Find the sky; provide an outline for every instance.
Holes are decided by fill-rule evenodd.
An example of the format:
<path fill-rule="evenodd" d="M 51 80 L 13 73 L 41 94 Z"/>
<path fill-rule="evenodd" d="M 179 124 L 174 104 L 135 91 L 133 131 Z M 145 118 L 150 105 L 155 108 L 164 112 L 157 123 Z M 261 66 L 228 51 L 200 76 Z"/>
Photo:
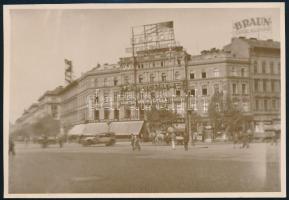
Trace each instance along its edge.
<path fill-rule="evenodd" d="M 225 45 L 230 43 L 232 36 L 232 23 L 246 18 L 257 17 L 271 17 L 272 21 L 272 31 L 260 37 L 268 37 L 278 41 L 280 40 L 280 16 L 279 9 L 274 8 L 262 8 L 258 9 L 248 8 L 244 9 L 230 8 L 225 9 L 223 8 L 171 8 L 169 9 L 91 9 L 87 10 L 83 9 L 36 9 L 32 10 L 26 9 L 11 10 L 10 18 L 11 22 L 11 32 L 10 36 L 11 54 L 10 67 L 10 121 L 13 122 L 22 115 L 23 111 L 33 103 L 37 102 L 38 98 L 47 90 L 51 90 L 60 85 L 64 85 L 64 58 L 72 60 L 75 77 L 79 77 L 82 73 L 87 71 L 94 67 L 99 63 L 117 63 L 119 58 L 125 56 L 131 56 L 124 50 L 130 46 L 131 28 L 133 26 L 155 23 L 166 21 L 174 21 L 175 38 L 190 54 L 195 55 L 206 49 L 210 49 L 214 47 L 221 48 Z"/>

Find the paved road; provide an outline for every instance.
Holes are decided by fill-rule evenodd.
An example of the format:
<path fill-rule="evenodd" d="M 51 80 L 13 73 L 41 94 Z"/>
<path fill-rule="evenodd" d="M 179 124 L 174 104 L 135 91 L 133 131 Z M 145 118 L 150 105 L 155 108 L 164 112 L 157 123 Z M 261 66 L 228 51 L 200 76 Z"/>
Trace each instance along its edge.
<path fill-rule="evenodd" d="M 172 150 L 169 146 L 156 146 L 149 144 L 142 144 L 141 152 L 133 152 L 128 143 L 123 142 L 109 148 L 101 145 L 90 147 L 83 147 L 76 144 L 65 144 L 63 149 L 54 144 L 43 150 L 39 145 L 31 145 L 16 144 L 16 156 L 9 158 L 9 193 L 149 193 L 172 192 L 247 192 L 280 191 L 280 147 L 262 143 L 254 144 L 248 149 L 233 148 L 232 144 L 199 144 L 184 151 L 183 146 L 177 146 L 176 150 Z"/>

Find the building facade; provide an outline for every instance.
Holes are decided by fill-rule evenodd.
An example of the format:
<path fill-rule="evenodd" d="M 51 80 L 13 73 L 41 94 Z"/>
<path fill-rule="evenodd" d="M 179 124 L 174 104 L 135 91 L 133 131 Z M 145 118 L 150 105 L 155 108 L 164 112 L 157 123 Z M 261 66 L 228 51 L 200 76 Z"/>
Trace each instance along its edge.
<path fill-rule="evenodd" d="M 212 96 L 217 92 L 221 92 L 225 97 L 230 97 L 235 105 L 239 106 L 242 111 L 254 117 L 255 131 L 264 132 L 266 125 L 280 124 L 280 43 L 272 40 L 258 40 L 253 38 L 249 39 L 241 37 L 232 39 L 231 43 L 227 45 L 222 49 L 213 49 L 206 51 L 202 51 L 200 55 L 188 55 L 181 45 L 169 48 L 162 48 L 136 52 L 135 57 L 122 57 L 117 64 L 109 64 L 99 65 L 86 73 L 68 85 L 59 89 L 56 96 L 48 93 L 39 99 L 39 107 L 47 111 L 47 105 L 56 110 L 63 127 L 70 127 L 77 124 L 93 122 L 114 121 L 146 120 L 146 112 L 152 105 L 177 112 L 183 119 L 185 115 L 185 96 L 188 88 L 189 102 L 189 109 L 193 110 L 205 118 L 208 116 L 208 107 Z M 24 114 L 21 118 L 25 119 L 29 115 Z"/>

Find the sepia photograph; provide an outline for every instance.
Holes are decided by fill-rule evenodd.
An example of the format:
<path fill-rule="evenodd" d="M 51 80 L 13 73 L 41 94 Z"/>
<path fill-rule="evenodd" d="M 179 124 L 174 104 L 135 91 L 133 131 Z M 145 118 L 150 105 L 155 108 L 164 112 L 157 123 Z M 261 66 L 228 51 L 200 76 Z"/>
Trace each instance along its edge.
<path fill-rule="evenodd" d="M 98 4 L 4 5 L 4 113 L 3 150 L 4 164 L 4 197 L 35 197 L 39 198 L 56 197 L 92 197 L 96 198 L 121 197 L 286 197 L 286 128 L 285 107 L 285 3 L 240 3 L 128 4 Z"/>

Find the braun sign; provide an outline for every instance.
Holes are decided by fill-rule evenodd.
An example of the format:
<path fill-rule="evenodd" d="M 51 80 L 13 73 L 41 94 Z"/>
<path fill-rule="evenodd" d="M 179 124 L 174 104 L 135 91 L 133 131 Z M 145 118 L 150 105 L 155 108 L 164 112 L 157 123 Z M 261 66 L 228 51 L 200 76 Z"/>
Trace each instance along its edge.
<path fill-rule="evenodd" d="M 271 29 L 272 22 L 270 17 L 257 17 L 253 18 L 250 18 L 244 19 L 240 21 L 233 23 L 233 29 L 235 34 L 242 34 L 258 32 L 265 31 L 270 31 Z"/>

